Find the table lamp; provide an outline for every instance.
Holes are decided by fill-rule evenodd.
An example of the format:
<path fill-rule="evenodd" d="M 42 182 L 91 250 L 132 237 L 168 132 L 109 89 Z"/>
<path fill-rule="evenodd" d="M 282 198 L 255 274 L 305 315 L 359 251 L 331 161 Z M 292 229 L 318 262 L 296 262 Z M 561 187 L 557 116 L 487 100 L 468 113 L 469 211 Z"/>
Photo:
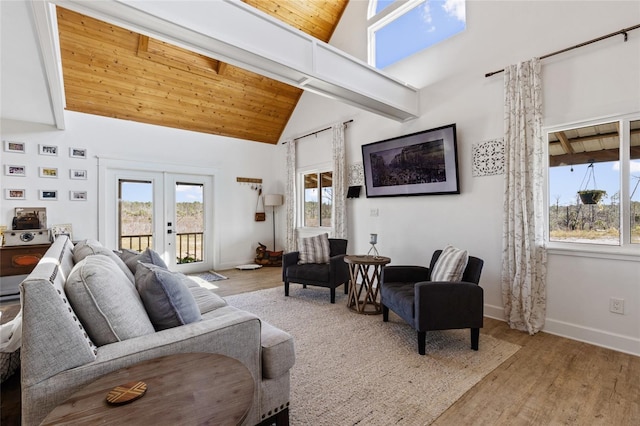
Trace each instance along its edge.
<path fill-rule="evenodd" d="M 370 233 L 370 241 L 371 247 L 367 254 L 367 255 L 371 255 L 371 254 L 373 250 L 373 256 L 378 258 L 379 254 L 375 246 L 377 243 L 377 234 L 372 233 L 371 235 Z"/>

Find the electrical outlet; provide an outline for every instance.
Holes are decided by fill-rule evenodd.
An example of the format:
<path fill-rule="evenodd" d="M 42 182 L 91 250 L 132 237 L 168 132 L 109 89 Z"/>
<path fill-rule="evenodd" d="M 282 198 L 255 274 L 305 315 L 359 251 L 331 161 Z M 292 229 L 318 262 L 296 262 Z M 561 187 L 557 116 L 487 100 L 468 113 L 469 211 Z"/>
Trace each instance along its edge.
<path fill-rule="evenodd" d="M 376 209 L 370 209 L 370 216 L 373 217 L 378 217 L 379 215 L 379 209 L 375 208 Z"/>
<path fill-rule="evenodd" d="M 610 304 L 609 308 L 610 312 L 620 314 L 624 314 L 624 299 L 611 297 L 610 300 Z"/>

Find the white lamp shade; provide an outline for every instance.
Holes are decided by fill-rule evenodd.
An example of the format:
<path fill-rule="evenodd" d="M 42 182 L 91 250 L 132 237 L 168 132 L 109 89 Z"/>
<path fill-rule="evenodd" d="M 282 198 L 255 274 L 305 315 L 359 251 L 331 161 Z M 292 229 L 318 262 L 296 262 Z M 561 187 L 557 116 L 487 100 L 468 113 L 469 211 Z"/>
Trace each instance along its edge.
<path fill-rule="evenodd" d="M 264 205 L 267 206 L 279 206 L 283 204 L 283 195 L 279 194 L 268 194 L 264 196 Z"/>

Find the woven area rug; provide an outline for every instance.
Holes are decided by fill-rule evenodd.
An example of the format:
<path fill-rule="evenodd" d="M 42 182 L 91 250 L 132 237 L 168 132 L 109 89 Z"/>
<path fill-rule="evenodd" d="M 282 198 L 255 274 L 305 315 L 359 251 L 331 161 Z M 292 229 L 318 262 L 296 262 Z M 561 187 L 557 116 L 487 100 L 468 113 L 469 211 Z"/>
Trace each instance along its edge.
<path fill-rule="evenodd" d="M 360 315 L 346 308 L 346 297 L 340 289 L 336 292 L 336 304 L 329 304 L 329 289 L 291 285 L 290 297 L 285 297 L 283 287 L 226 297 L 229 304 L 256 314 L 264 320 L 288 332 L 295 338 L 296 363 L 291 373 L 291 394 L 290 417 L 291 425 L 426 425 L 432 422 L 468 390 L 521 347 L 481 333 L 479 351 L 470 350 L 469 329 L 427 332 L 426 356 L 418 355 L 415 331 L 391 312 L 389 323 L 383 323 L 381 315 Z"/>
<path fill-rule="evenodd" d="M 208 282 L 211 282 L 228 279 L 229 278 L 225 276 L 214 271 L 207 271 L 205 272 L 193 274 L 189 274 L 190 277 L 193 277 L 201 279 Z"/>

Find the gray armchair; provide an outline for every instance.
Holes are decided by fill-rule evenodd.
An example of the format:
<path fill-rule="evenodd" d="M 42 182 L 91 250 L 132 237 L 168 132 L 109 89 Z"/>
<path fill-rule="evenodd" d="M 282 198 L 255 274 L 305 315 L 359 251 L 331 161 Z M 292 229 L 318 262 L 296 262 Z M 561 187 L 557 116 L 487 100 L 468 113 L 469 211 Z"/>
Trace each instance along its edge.
<path fill-rule="evenodd" d="M 348 266 L 344 261 L 347 248 L 347 239 L 335 239 L 329 238 L 330 250 L 330 259 L 329 263 L 323 264 L 298 264 L 299 256 L 299 251 L 290 252 L 283 255 L 283 263 L 282 270 L 285 292 L 285 296 L 289 296 L 289 283 L 295 283 L 302 284 L 305 289 L 307 285 L 326 287 L 330 289 L 330 299 L 331 303 L 335 303 L 335 289 L 344 283 L 344 292 L 346 295 L 348 291 L 349 273 Z"/>
<path fill-rule="evenodd" d="M 471 348 L 478 351 L 479 339 L 479 329 L 483 327 L 483 289 L 478 285 L 484 261 L 470 255 L 461 282 L 431 282 L 431 271 L 442 251 L 438 249 L 433 255 L 429 268 L 420 266 L 387 266 L 384 271 L 384 280 L 381 286 L 381 300 L 383 312 L 383 321 L 388 322 L 389 310 L 393 311 L 417 331 L 418 349 L 419 354 L 425 355 L 426 332 L 433 330 L 458 329 L 471 328 Z"/>

